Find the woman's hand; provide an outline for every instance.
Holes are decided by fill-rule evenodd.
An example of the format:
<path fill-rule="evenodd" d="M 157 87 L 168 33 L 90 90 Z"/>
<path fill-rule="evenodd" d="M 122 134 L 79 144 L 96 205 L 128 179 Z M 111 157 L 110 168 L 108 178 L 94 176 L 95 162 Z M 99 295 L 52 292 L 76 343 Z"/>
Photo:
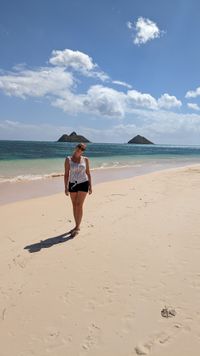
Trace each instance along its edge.
<path fill-rule="evenodd" d="M 67 186 L 65 189 L 65 193 L 68 197 L 69 194 L 69 191 Z"/>
<path fill-rule="evenodd" d="M 89 191 L 88 189 L 89 194 L 92 194 L 92 187 L 89 186 Z"/>

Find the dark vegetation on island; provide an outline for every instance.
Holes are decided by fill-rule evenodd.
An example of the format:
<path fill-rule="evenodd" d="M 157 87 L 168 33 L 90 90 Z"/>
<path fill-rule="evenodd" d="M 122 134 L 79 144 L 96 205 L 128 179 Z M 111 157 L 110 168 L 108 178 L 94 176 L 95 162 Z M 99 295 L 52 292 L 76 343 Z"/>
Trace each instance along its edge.
<path fill-rule="evenodd" d="M 77 134 L 74 130 L 70 135 L 64 134 L 59 138 L 57 142 L 76 142 L 81 143 L 79 142 L 86 143 L 90 143 L 90 141 L 82 135 Z M 142 136 L 138 135 L 132 138 L 132 139 L 128 141 L 128 144 L 153 144 L 153 142 L 152 142 L 146 138 Z"/>
<path fill-rule="evenodd" d="M 142 136 L 138 135 L 136 136 L 130 140 L 129 139 L 128 144 L 152 144 L 154 143 L 150 141 L 146 138 Z"/>
<path fill-rule="evenodd" d="M 90 141 L 88 139 L 81 135 L 75 134 L 77 133 L 73 131 L 70 135 L 64 134 L 59 138 L 57 142 L 76 142 L 89 143 Z"/>

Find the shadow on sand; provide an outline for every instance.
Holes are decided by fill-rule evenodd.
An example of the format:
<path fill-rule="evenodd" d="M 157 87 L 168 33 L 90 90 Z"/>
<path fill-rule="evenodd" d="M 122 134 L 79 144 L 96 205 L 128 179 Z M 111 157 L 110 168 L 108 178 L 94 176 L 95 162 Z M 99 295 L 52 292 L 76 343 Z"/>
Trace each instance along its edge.
<path fill-rule="evenodd" d="M 24 249 L 28 250 L 31 253 L 38 252 L 43 248 L 48 248 L 53 246 L 53 245 L 65 242 L 74 238 L 75 236 L 70 233 L 72 232 L 66 232 L 66 233 L 53 237 L 49 238 L 45 240 L 41 240 L 40 242 L 33 244 L 25 246 Z"/>

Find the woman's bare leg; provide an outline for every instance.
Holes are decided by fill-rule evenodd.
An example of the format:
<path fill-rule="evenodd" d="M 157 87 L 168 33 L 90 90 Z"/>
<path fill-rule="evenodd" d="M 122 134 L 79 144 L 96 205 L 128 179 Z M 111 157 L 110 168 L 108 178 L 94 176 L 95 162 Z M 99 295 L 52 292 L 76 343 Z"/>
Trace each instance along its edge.
<path fill-rule="evenodd" d="M 80 230 L 80 224 L 82 219 L 83 213 L 83 204 L 87 194 L 87 192 L 78 191 L 76 201 L 76 206 L 75 211 L 76 209 L 76 228 L 75 228 L 77 231 Z"/>
<path fill-rule="evenodd" d="M 79 192 L 70 192 L 70 195 L 73 207 L 73 213 L 75 222 L 75 226 L 77 225 L 76 212 L 76 204 L 78 193 Z M 76 228 L 72 229 L 73 230 Z"/>

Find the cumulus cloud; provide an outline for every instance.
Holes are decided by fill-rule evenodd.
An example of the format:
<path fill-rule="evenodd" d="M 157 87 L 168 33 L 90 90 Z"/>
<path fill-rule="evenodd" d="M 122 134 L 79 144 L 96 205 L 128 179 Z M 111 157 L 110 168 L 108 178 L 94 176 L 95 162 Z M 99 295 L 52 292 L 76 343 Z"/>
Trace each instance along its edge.
<path fill-rule="evenodd" d="M 163 109 L 167 109 L 167 110 L 180 107 L 183 103 L 175 97 L 170 95 L 166 93 L 162 95 L 159 99 L 154 98 L 153 96 L 147 93 L 142 93 L 136 90 L 130 90 L 127 92 L 127 96 L 130 104 L 139 107 L 154 110 Z"/>
<path fill-rule="evenodd" d="M 169 95 L 169 94 L 166 93 L 162 95 L 158 100 L 158 107 L 162 109 L 170 109 L 174 107 L 181 107 L 182 103 L 180 100 L 179 100 L 174 96 Z"/>
<path fill-rule="evenodd" d="M 87 96 L 84 100 L 84 105 L 89 111 L 91 110 L 97 113 L 105 116 L 116 117 L 123 117 L 125 113 L 125 94 L 121 92 L 115 90 L 111 88 L 105 87 L 98 85 L 96 85 L 91 87 L 88 91 Z"/>
<path fill-rule="evenodd" d="M 128 90 L 127 93 L 122 92 L 109 87 L 106 87 L 102 85 L 92 85 L 85 94 L 66 93 L 62 98 L 58 98 L 51 104 L 60 108 L 66 112 L 74 114 L 80 113 L 84 113 L 91 114 L 113 118 L 123 118 L 126 114 L 135 112 L 136 109 L 154 110 L 157 111 L 163 109 L 170 109 L 180 107 L 182 103 L 174 96 L 170 96 L 169 94 L 165 94 L 158 99 L 158 100 L 149 94 L 147 93 L 142 93 L 136 90 Z"/>
<path fill-rule="evenodd" d="M 195 90 L 191 90 L 186 93 L 185 97 L 188 98 L 197 98 L 195 97 L 200 96 L 200 87 L 199 87 Z"/>
<path fill-rule="evenodd" d="M 155 98 L 149 94 L 145 93 L 142 93 L 136 90 L 129 90 L 127 93 L 127 98 L 131 106 L 135 106 L 150 109 L 157 109 L 157 102 Z"/>
<path fill-rule="evenodd" d="M 187 103 L 187 106 L 191 109 L 197 111 L 199 111 L 200 110 L 200 106 L 198 104 L 194 103 Z"/>
<path fill-rule="evenodd" d="M 132 24 L 129 20 L 129 22 L 127 22 L 127 27 L 132 31 L 133 29 L 134 33 L 134 38 L 133 42 L 137 45 L 144 44 L 147 42 L 156 38 L 159 38 L 163 32 L 163 31 L 160 30 L 156 23 L 147 18 L 141 17 L 139 17 L 135 23 L 136 24 Z"/>
<path fill-rule="evenodd" d="M 24 98 L 28 96 L 37 97 L 42 97 L 50 94 L 55 95 L 60 95 L 64 91 L 72 87 L 74 83 L 73 75 L 67 72 L 62 68 L 56 67 L 54 68 L 45 67 L 34 70 L 22 69 L 22 70 L 10 72 L 0 76 L 0 89 L 4 91 L 4 93 L 10 96 L 15 96 L 19 97 Z"/>
<path fill-rule="evenodd" d="M 78 93 L 78 86 L 79 82 L 76 76 L 80 73 L 89 73 L 97 79 L 96 72 L 97 66 L 90 57 L 83 53 L 78 51 L 65 50 L 63 51 L 53 51 L 50 60 L 49 66 L 32 69 L 27 69 L 25 65 L 16 66 L 12 71 L 6 72 L 0 71 L 0 89 L 6 94 L 10 96 L 16 96 L 24 99 L 27 97 L 47 97 L 52 105 L 70 114 L 86 113 L 113 118 L 123 118 L 126 114 L 134 112 L 135 109 L 158 110 L 177 108 L 181 106 L 181 101 L 174 96 L 165 93 L 158 99 L 147 93 L 142 93 L 138 91 L 125 82 L 116 80 L 109 80 L 110 86 L 114 84 L 127 88 L 126 92 L 121 91 L 105 85 L 91 85 L 87 90 L 82 93 Z"/>
<path fill-rule="evenodd" d="M 83 71 L 88 71 L 93 70 L 96 66 L 93 62 L 92 58 L 90 57 L 86 54 L 82 52 L 78 51 L 74 51 L 69 49 L 64 49 L 66 50 L 53 50 L 49 62 L 54 65 L 59 66 L 63 66 L 67 68 L 70 67 L 76 70 Z"/>
<path fill-rule="evenodd" d="M 136 90 L 129 90 L 127 93 L 127 97 L 129 100 L 129 104 L 137 107 L 149 109 L 153 110 L 164 109 L 168 110 L 174 108 L 179 108 L 182 104 L 182 102 L 175 97 L 170 95 L 166 93 L 162 95 L 159 99 L 154 98 L 153 96 L 147 93 L 142 93 Z"/>
<path fill-rule="evenodd" d="M 49 61 L 52 65 L 59 66 L 63 67 L 70 70 L 74 70 L 86 76 L 88 76 L 97 77 L 103 81 L 107 80 L 109 78 L 108 75 L 103 72 L 99 70 L 98 65 L 94 63 L 92 58 L 86 54 L 82 52 L 78 51 L 74 51 L 69 49 L 66 49 L 62 50 L 53 50 L 50 58 Z"/>
<path fill-rule="evenodd" d="M 61 98 L 56 99 L 53 103 L 53 105 L 62 109 L 66 112 L 75 113 L 86 113 L 98 115 L 108 117 L 120 118 L 124 117 L 126 110 L 126 102 L 125 104 L 126 95 L 123 93 L 115 90 L 111 88 L 100 85 L 91 86 L 85 94 L 71 94 Z"/>

